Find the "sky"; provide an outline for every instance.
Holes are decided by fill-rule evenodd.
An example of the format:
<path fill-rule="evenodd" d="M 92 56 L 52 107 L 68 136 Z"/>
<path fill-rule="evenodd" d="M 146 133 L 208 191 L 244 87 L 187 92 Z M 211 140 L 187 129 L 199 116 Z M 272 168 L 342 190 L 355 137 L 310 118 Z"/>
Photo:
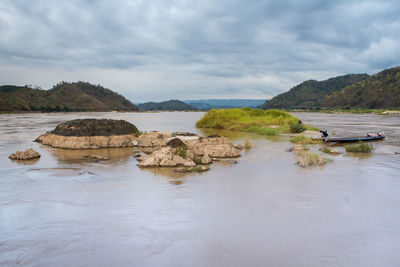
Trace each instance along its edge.
<path fill-rule="evenodd" d="M 101 0 L 0 0 L 0 84 L 33 85 L 48 89 L 60 81 L 85 81 L 103 86 L 118 92 L 134 102 L 155 101 L 174 99 L 241 98 L 268 99 L 308 79 L 322 80 L 349 73 L 363 73 L 374 74 L 386 68 L 400 65 L 400 0 L 367 1 L 285 0 L 242 1 L 230 0 L 115 0 L 111 1 Z"/>

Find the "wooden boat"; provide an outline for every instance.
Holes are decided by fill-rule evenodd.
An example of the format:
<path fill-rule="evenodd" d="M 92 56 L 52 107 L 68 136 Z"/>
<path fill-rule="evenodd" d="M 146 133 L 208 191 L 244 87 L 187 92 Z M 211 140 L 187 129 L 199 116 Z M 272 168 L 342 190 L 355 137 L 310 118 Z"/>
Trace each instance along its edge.
<path fill-rule="evenodd" d="M 358 142 L 363 141 L 361 142 L 369 141 L 382 140 L 386 137 L 383 135 L 376 135 L 372 136 L 358 137 L 348 138 L 334 137 L 330 137 L 323 139 L 321 139 L 325 142 L 334 142 L 345 143 L 354 142 Z"/>

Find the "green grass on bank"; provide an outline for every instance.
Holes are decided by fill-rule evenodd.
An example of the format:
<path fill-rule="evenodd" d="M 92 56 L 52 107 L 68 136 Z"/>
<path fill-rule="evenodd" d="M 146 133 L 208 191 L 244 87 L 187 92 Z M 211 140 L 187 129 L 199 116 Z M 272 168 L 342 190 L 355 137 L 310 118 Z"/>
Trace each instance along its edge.
<path fill-rule="evenodd" d="M 298 136 L 293 136 L 290 138 L 290 142 L 296 144 L 301 144 L 305 145 L 310 144 L 319 144 L 323 141 L 319 140 L 313 140 L 311 137 L 307 137 L 303 135 L 296 135 Z"/>
<path fill-rule="evenodd" d="M 371 153 L 371 152 L 373 149 L 372 145 L 364 143 L 360 143 L 356 144 L 346 145 L 345 148 L 346 152 L 364 153 Z"/>
<path fill-rule="evenodd" d="M 232 130 L 236 130 L 261 134 L 266 135 L 275 135 L 282 132 L 290 132 L 290 126 L 298 123 L 298 118 L 284 111 L 273 109 L 268 110 L 247 108 L 238 108 L 234 109 L 213 109 L 207 112 L 195 125 L 199 128 L 208 128 Z M 305 125 L 303 130 L 308 129 Z"/>

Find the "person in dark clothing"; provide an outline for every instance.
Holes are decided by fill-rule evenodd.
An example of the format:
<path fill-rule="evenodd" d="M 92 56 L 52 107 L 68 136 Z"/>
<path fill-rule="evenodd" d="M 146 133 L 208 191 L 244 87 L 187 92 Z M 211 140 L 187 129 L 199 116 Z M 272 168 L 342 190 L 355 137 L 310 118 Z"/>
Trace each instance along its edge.
<path fill-rule="evenodd" d="M 327 139 L 329 135 L 327 131 L 328 130 L 320 130 L 321 136 L 321 137 L 323 140 Z"/>

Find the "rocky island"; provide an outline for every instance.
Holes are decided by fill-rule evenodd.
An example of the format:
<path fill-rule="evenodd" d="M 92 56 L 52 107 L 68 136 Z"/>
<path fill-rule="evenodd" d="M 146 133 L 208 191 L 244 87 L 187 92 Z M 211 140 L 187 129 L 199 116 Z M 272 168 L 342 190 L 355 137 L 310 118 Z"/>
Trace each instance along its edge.
<path fill-rule="evenodd" d="M 84 149 L 115 148 L 136 147 L 135 156 L 139 162 L 138 166 L 146 168 L 155 167 L 179 167 L 179 171 L 204 171 L 210 169 L 206 166 L 223 158 L 235 158 L 240 157 L 240 149 L 235 147 L 228 138 L 220 136 L 210 136 L 205 138 L 193 133 L 177 132 L 172 133 L 155 131 L 141 134 L 134 125 L 124 120 L 96 119 L 78 119 L 58 124 L 54 130 L 46 133 L 38 137 L 35 141 L 39 143 L 57 148 L 68 149 Z"/>

